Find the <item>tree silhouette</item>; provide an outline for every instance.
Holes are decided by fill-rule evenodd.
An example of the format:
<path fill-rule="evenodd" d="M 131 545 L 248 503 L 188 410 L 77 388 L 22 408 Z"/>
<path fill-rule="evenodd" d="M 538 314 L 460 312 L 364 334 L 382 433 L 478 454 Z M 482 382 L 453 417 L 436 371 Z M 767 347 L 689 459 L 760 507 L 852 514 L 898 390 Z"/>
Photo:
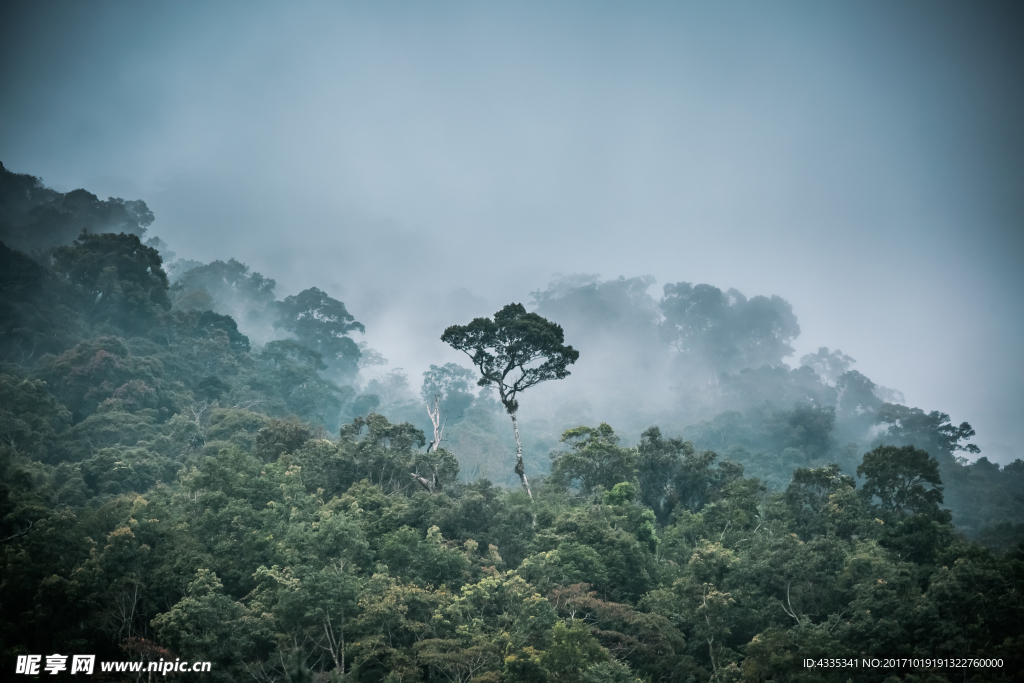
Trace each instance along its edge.
<path fill-rule="evenodd" d="M 522 449 L 517 420 L 518 398 L 519 393 L 546 380 L 561 379 L 569 375 L 568 367 L 578 359 L 579 352 L 565 344 L 562 327 L 534 313 L 528 313 L 521 304 L 508 304 L 492 318 L 476 318 L 465 326 L 449 326 L 440 339 L 468 355 L 481 373 L 480 386 L 496 386 L 502 403 L 512 420 L 517 446 L 516 472 L 528 494 L 532 496 L 522 457 Z"/>

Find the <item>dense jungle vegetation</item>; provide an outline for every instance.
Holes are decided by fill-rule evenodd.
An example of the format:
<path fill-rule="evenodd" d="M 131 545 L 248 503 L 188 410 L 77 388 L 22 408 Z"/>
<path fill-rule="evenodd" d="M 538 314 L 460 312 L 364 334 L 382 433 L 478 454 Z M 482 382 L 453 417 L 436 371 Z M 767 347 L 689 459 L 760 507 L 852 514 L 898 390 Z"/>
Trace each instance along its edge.
<path fill-rule="evenodd" d="M 799 328 L 786 301 L 684 283 L 666 285 L 662 301 L 648 300 L 646 279 L 566 278 L 535 294 L 535 312 L 565 326 L 565 339 L 587 356 L 586 340 L 615 332 L 637 349 L 663 349 L 675 393 L 644 401 L 606 384 L 603 395 L 640 406 L 619 432 L 603 418 L 572 423 L 575 414 L 600 414 L 600 394 L 586 410 L 568 400 L 529 416 L 532 389 L 523 395 L 522 432 L 533 497 L 519 487 L 507 405 L 478 384 L 476 370 L 449 363 L 430 367 L 417 396 L 403 372 L 384 370 L 381 355 L 352 337 L 364 329 L 343 303 L 314 288 L 278 300 L 275 282 L 236 261 L 176 261 L 159 238 L 144 239 L 154 217 L 143 201 L 101 200 L 82 189 L 62 194 L 0 166 L 0 660 L 8 673 L 17 654 L 94 653 L 101 659 L 185 659 L 213 661 L 211 680 L 663 682 L 714 681 L 1011 681 L 1024 666 L 1024 461 L 1001 467 L 978 455 L 970 425 L 912 407 L 850 367 L 854 359 L 824 348 L 793 369 L 782 363 Z M 805 669 L 805 657 L 1000 657 L 999 669 Z M 655 355 L 645 352 L 607 362 L 609 375 L 579 375 L 590 386 L 643 370 Z M 567 392 L 577 375 L 550 383 Z M 620 347 L 592 345 L 594 356 Z"/>

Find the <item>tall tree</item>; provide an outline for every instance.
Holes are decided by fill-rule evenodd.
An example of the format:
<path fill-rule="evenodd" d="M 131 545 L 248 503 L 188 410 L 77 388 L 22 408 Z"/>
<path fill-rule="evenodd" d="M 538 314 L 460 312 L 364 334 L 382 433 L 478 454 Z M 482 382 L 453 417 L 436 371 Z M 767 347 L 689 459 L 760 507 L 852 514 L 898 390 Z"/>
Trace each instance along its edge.
<path fill-rule="evenodd" d="M 794 350 L 789 343 L 800 334 L 800 329 L 790 304 L 782 298 L 758 296 L 748 299 L 734 288 L 724 292 L 712 285 L 681 282 L 665 285 L 660 307 L 664 318 L 662 329 L 667 341 L 675 347 L 683 357 L 710 373 L 709 380 L 714 382 L 719 373 L 736 371 L 743 368 L 757 368 L 765 364 L 776 366 Z"/>
<path fill-rule="evenodd" d="M 579 352 L 564 343 L 564 334 L 560 325 L 551 322 L 535 313 L 528 313 L 521 304 L 508 304 L 492 318 L 476 318 L 465 326 L 453 325 L 444 330 L 441 340 L 468 355 L 481 373 L 479 386 L 496 386 L 501 401 L 512 420 L 517 447 L 517 458 L 514 470 L 532 499 L 532 494 L 525 471 L 517 419 L 519 393 L 546 380 L 561 379 L 571 374 L 567 368 L 579 358 Z"/>
<path fill-rule="evenodd" d="M 610 491 L 617 483 L 633 481 L 636 474 L 636 451 L 618 446 L 618 438 L 608 423 L 602 423 L 598 428 L 582 426 L 566 430 L 560 440 L 570 448 L 566 451 L 552 452 L 552 480 L 563 486 L 577 485 L 582 493 L 589 494 L 599 485 Z"/>
<path fill-rule="evenodd" d="M 429 448 L 436 451 L 445 438 L 445 429 L 449 419 L 457 420 L 461 418 L 466 409 L 473 403 L 475 396 L 471 393 L 472 371 L 452 363 L 448 363 L 441 367 L 432 364 L 428 371 L 424 372 L 424 381 L 420 392 L 427 405 L 427 412 L 433 426 L 434 436 Z"/>
<path fill-rule="evenodd" d="M 73 245 L 57 248 L 53 254 L 53 269 L 71 284 L 88 302 L 89 317 L 98 322 L 112 322 L 127 330 L 138 331 L 161 311 L 170 308 L 171 304 L 167 294 L 168 280 L 162 266 L 162 259 L 156 249 L 143 245 L 136 234 L 91 233 L 83 230 Z"/>
<path fill-rule="evenodd" d="M 231 315 L 250 331 L 268 324 L 267 312 L 274 305 L 276 281 L 251 270 L 248 266 L 234 259 L 224 262 L 219 260 L 185 270 L 176 278 L 169 291 L 176 308 L 203 310 L 209 309 L 221 314 Z"/>
<path fill-rule="evenodd" d="M 347 378 L 352 377 L 358 369 L 358 363 L 361 353 L 356 343 L 347 335 L 353 331 L 365 332 L 365 328 L 347 310 L 344 303 L 331 297 L 316 287 L 304 290 L 297 295 L 288 297 L 278 304 L 279 318 L 275 325 L 295 335 L 299 342 L 321 354 L 325 363 Z"/>
<path fill-rule="evenodd" d="M 949 457 L 958 451 L 974 454 L 980 453 L 980 449 L 973 443 L 963 443 L 975 435 L 975 431 L 968 422 L 962 422 L 958 427 L 952 423 L 949 415 L 938 411 L 925 412 L 919 408 L 912 408 L 896 404 L 886 403 L 881 405 L 876 414 L 877 423 L 888 427 L 884 440 L 898 445 L 911 444 L 921 447 L 933 454 Z"/>
<path fill-rule="evenodd" d="M 937 460 L 924 451 L 909 445 L 904 447 L 880 446 L 864 455 L 862 464 L 857 467 L 857 475 L 867 478 L 861 492 L 869 503 L 878 498 L 878 511 L 894 520 L 909 514 L 924 514 L 935 517 L 940 516 L 939 507 L 943 501 L 943 488 Z"/>
<path fill-rule="evenodd" d="M 810 367 L 825 381 L 834 384 L 840 375 L 848 371 L 856 362 L 852 357 L 844 354 L 838 348 L 831 352 L 828 347 L 820 347 L 815 354 L 806 354 L 800 358 L 800 365 Z"/>

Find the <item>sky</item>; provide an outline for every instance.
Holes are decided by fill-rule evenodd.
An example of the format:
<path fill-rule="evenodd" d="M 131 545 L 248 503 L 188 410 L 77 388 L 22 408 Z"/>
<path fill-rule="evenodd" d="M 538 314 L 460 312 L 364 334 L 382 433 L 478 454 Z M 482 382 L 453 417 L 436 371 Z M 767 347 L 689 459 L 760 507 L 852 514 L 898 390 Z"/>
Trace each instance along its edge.
<path fill-rule="evenodd" d="M 523 301 L 559 274 L 652 275 L 655 299 L 666 282 L 704 282 L 754 295 L 779 295 L 791 302 L 802 327 L 795 358 L 820 346 L 843 349 L 875 382 L 903 391 L 909 404 L 972 422 L 984 455 L 1004 463 L 1024 453 L 1024 4 L 906 1 L 839 3 L 410 2 L 246 3 L 11 2 L 0 4 L 0 160 L 11 170 L 40 176 L 50 187 L 146 201 L 158 218 L 151 228 L 181 257 L 203 260 L 237 258 L 278 281 L 279 297 L 314 285 L 343 300 L 367 329 L 366 340 L 409 374 L 458 358 L 438 340 L 443 327 Z"/>

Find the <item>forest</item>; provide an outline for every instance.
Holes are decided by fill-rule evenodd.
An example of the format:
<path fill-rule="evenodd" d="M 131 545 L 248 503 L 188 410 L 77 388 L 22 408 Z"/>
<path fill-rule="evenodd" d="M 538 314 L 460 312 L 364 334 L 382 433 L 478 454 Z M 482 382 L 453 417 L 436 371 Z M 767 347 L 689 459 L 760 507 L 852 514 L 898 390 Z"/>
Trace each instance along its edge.
<path fill-rule="evenodd" d="M 210 661 L 211 672 L 179 677 L 217 681 L 680 683 L 707 681 L 1019 681 L 1024 668 L 1024 462 L 994 464 L 972 443 L 973 427 L 940 411 L 906 405 L 901 394 L 853 370 L 854 358 L 829 347 L 786 364 L 801 329 L 785 299 L 678 281 L 652 298 L 650 278 L 560 277 L 525 301 L 436 331 L 466 362 L 436 364 L 414 379 L 361 340 L 359 314 L 317 287 L 279 298 L 274 280 L 233 259 L 204 263 L 177 258 L 160 238 L 146 236 L 156 218 L 144 202 L 49 189 L 37 177 L 0 167 L 0 660 L 9 675 L 19 654 L 92 653 L 100 660 Z M 861 662 L 892 657 L 931 662 L 871 667 Z M 143 680 L 147 675 L 97 674 L 97 680 Z M 807 666 L 823 659 L 847 662 L 843 667 Z"/>

